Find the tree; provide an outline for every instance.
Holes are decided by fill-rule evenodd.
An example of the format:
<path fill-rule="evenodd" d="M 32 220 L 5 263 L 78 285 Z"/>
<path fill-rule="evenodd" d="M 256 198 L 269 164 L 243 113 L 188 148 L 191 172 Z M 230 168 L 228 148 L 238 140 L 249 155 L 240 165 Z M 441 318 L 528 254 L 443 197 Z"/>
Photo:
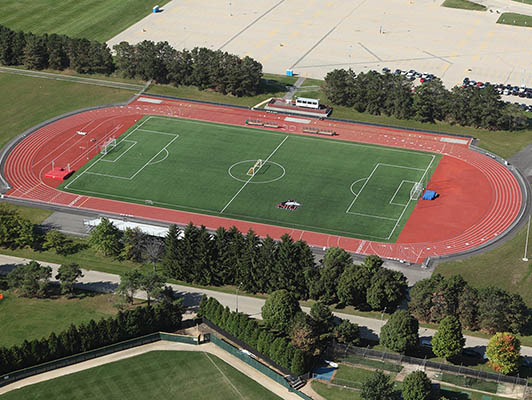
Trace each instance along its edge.
<path fill-rule="evenodd" d="M 331 102 L 333 104 L 345 106 L 353 106 L 353 95 L 355 74 L 351 69 L 347 70 L 343 69 L 335 69 L 335 70 L 328 72 L 325 78 L 324 91 L 327 97 Z"/>
<path fill-rule="evenodd" d="M 458 314 L 462 327 L 466 329 L 473 330 L 478 329 L 478 290 L 468 285 L 466 285 L 463 290 L 459 298 Z"/>
<path fill-rule="evenodd" d="M 45 296 L 46 292 L 51 276 L 51 268 L 47 266 L 41 266 L 38 262 L 32 261 L 25 265 L 18 266 L 9 273 L 7 278 L 9 287 L 19 289 L 21 292 L 22 296 L 33 297 L 40 297 Z"/>
<path fill-rule="evenodd" d="M 404 353 L 414 348 L 418 343 L 418 333 L 419 325 L 418 321 L 405 310 L 397 310 L 389 319 L 383 327 L 382 327 L 380 335 L 380 343 L 389 349 L 400 353 Z"/>
<path fill-rule="evenodd" d="M 343 320 L 340 324 L 334 327 L 333 332 L 335 337 L 338 342 L 349 345 L 353 345 L 357 346 L 360 342 L 360 333 L 358 325 L 347 320 Z"/>
<path fill-rule="evenodd" d="M 381 268 L 376 271 L 371 280 L 371 284 L 367 291 L 367 302 L 370 307 L 375 310 L 381 310 L 385 309 L 392 310 L 396 308 L 407 296 L 408 286 L 406 278 L 401 272 L 389 270 L 390 269 Z"/>
<path fill-rule="evenodd" d="M 462 328 L 460 322 L 456 316 L 447 316 L 441 320 L 438 330 L 431 341 L 432 345 L 432 350 L 436 356 L 449 359 L 460 354 L 465 343 L 465 339 L 462 333 Z"/>
<path fill-rule="evenodd" d="M 292 320 L 296 313 L 301 311 L 298 301 L 291 293 L 284 289 L 273 292 L 267 299 L 261 310 L 262 317 L 266 326 L 279 332 L 288 333 Z"/>
<path fill-rule="evenodd" d="M 371 273 L 369 268 L 365 265 L 351 265 L 346 267 L 346 268 L 340 277 L 338 282 L 337 291 L 338 300 L 344 305 L 350 305 L 359 308 L 366 304 L 367 290 L 370 285 L 372 273 Z"/>
<path fill-rule="evenodd" d="M 317 331 L 321 335 L 330 332 L 333 326 L 334 317 L 329 307 L 321 302 L 316 302 L 311 306 L 310 315 L 311 318 Z"/>
<path fill-rule="evenodd" d="M 46 68 L 48 65 L 48 52 L 43 38 L 32 34 L 28 34 L 26 38 L 26 45 L 24 49 L 24 67 L 28 69 L 33 69 L 40 70 Z"/>
<path fill-rule="evenodd" d="M 431 391 L 431 382 L 424 371 L 414 371 L 405 377 L 401 388 L 403 400 L 425 400 L 429 398 Z"/>
<path fill-rule="evenodd" d="M 390 380 L 389 376 L 385 374 L 382 371 L 378 370 L 362 384 L 361 391 L 361 398 L 365 400 L 393 400 L 394 398 L 393 384 Z"/>
<path fill-rule="evenodd" d="M 518 370 L 520 354 L 520 341 L 516 336 L 508 332 L 499 332 L 491 338 L 486 349 L 486 355 L 488 358 L 490 367 L 496 371 L 503 374 L 509 374 L 514 373 Z"/>
<path fill-rule="evenodd" d="M 162 291 L 165 286 L 164 278 L 159 274 L 155 271 L 149 271 L 140 275 L 138 283 L 138 289 L 146 291 L 148 305 L 149 307 L 151 303 L 151 299 L 158 295 L 162 295 Z"/>
<path fill-rule="evenodd" d="M 304 352 L 305 354 L 309 354 L 314 356 L 319 355 L 321 351 L 320 346 L 319 335 L 311 321 L 309 316 L 303 312 L 299 312 L 294 318 L 293 324 L 290 329 L 290 334 L 291 344 L 296 348 Z"/>
<path fill-rule="evenodd" d="M 45 250 L 54 249 L 57 254 L 66 254 L 71 247 L 72 242 L 68 239 L 67 239 L 66 235 L 56 229 L 52 229 L 46 233 L 44 242 L 43 243 L 43 247 Z"/>
<path fill-rule="evenodd" d="M 124 244 L 123 249 L 123 254 L 126 259 L 139 263 L 141 263 L 144 259 L 144 247 L 147 235 L 140 230 L 141 229 L 137 227 L 132 229 L 128 228 L 124 231 L 123 240 Z"/>
<path fill-rule="evenodd" d="M 148 236 L 143 244 L 143 249 L 147 259 L 152 264 L 154 273 L 156 271 L 156 267 L 157 263 L 161 260 L 163 253 L 163 244 L 160 238 L 152 236 Z"/>
<path fill-rule="evenodd" d="M 305 372 L 305 362 L 304 355 L 302 351 L 298 349 L 295 349 L 293 357 L 291 363 L 291 368 L 290 368 L 293 373 L 298 376 L 303 375 Z"/>
<path fill-rule="evenodd" d="M 61 290 L 63 294 L 74 294 L 74 285 L 78 278 L 83 277 L 83 274 L 78 264 L 74 263 L 70 263 L 68 264 L 62 264 L 58 270 L 58 274 L 54 277 L 60 282 Z"/>
<path fill-rule="evenodd" d="M 413 97 L 413 109 L 416 119 L 422 122 L 428 122 L 443 121 L 446 116 L 450 93 L 444 86 L 440 79 L 436 78 L 429 82 L 426 82 L 422 85 L 416 87 L 415 93 Z"/>
<path fill-rule="evenodd" d="M 321 288 L 320 299 L 327 304 L 331 304 L 338 301 L 337 294 L 337 289 L 338 281 L 345 269 L 347 267 L 352 264 L 352 259 L 350 254 L 343 249 L 336 247 L 332 247 L 327 249 L 327 250 L 322 261 L 322 267 L 319 268 L 320 280 L 319 285 Z"/>
<path fill-rule="evenodd" d="M 116 257 L 121 253 L 122 247 L 122 232 L 111 222 L 106 218 L 102 216 L 100 224 L 91 231 L 89 238 L 89 244 L 95 248 L 98 251 L 102 253 L 106 256 L 112 256 Z"/>
<path fill-rule="evenodd" d="M 411 289 L 409 294 L 410 296 L 410 300 L 408 304 L 408 308 L 412 315 L 419 320 L 428 322 L 431 321 L 431 315 L 430 311 L 432 307 L 432 299 L 438 285 L 444 278 L 439 274 L 434 274 L 432 277 L 421 280 L 415 283 Z"/>
<path fill-rule="evenodd" d="M 120 283 L 117 289 L 117 293 L 125 297 L 128 303 L 132 303 L 136 292 L 140 289 L 144 277 L 139 269 L 135 269 L 126 272 L 120 276 Z"/>

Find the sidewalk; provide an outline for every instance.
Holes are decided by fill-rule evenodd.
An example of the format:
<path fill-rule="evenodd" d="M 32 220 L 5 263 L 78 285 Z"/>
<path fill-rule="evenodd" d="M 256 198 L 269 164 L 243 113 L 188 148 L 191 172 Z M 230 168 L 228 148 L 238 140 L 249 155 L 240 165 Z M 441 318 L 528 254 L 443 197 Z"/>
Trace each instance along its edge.
<path fill-rule="evenodd" d="M 261 320 L 261 309 L 265 300 L 248 296 L 232 294 L 174 284 L 170 284 L 177 294 L 184 298 L 184 304 L 189 307 L 197 306 L 203 294 L 217 299 L 222 305 L 227 306 L 232 310 L 237 310 Z M 78 287 L 87 290 L 110 293 L 118 286 L 120 279 L 118 275 L 91 270 L 82 270 L 84 275 L 79 281 Z M 377 340 L 381 328 L 387 320 L 383 320 L 334 312 L 337 317 L 348 320 L 359 325 L 363 338 Z M 0 255 L 0 273 L 6 273 L 13 266 L 31 261 L 22 258 L 4 255 Z M 482 355 L 488 343 L 488 339 L 469 336 L 465 336 L 466 342 L 465 347 L 474 347 Z M 437 330 L 425 328 L 419 328 L 419 337 L 432 337 Z M 521 346 L 521 355 L 532 357 L 532 347 Z M 60 265 L 37 261 L 42 265 L 50 266 L 53 270 L 52 274 L 54 278 Z M 135 297 L 142 299 L 147 298 L 144 292 L 138 291 Z M 302 307 L 303 312 L 310 312 L 309 307 Z"/>

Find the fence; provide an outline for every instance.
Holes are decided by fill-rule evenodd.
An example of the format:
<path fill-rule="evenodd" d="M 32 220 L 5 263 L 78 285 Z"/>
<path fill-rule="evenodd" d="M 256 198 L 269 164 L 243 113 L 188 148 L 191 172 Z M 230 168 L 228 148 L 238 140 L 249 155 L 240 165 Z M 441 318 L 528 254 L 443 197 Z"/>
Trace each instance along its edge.
<path fill-rule="evenodd" d="M 162 340 L 186 343 L 187 344 L 198 344 L 198 339 L 193 337 L 166 333 L 157 332 L 148 335 L 121 342 L 104 347 L 67 357 L 30 367 L 0 376 L 0 387 L 5 386 L 16 381 L 42 373 L 61 368 L 117 352 Z"/>
<path fill-rule="evenodd" d="M 478 370 L 455 365 L 445 364 L 403 355 L 393 353 L 389 353 L 371 349 L 344 345 L 335 343 L 332 349 L 335 359 L 339 359 L 349 361 L 350 356 L 361 357 L 386 363 L 395 364 L 400 364 L 404 363 L 422 366 L 422 367 L 440 371 L 442 376 L 443 380 L 450 381 L 454 380 L 456 375 L 460 375 L 463 379 L 463 384 L 470 387 L 479 386 L 492 389 L 497 387 L 489 383 L 481 382 L 487 380 L 496 383 L 506 383 L 515 385 L 528 386 L 527 379 Z"/>

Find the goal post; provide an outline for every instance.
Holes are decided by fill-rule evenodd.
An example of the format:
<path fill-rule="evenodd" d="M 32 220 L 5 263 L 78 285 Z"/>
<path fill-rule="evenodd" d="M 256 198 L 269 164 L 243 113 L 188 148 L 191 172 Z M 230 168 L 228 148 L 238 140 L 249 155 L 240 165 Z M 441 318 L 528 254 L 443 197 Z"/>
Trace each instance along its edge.
<path fill-rule="evenodd" d="M 117 144 L 116 139 L 117 138 L 111 138 L 107 140 L 101 145 L 101 153 L 104 155 L 108 154 L 112 149 L 116 147 Z"/>
<path fill-rule="evenodd" d="M 415 201 L 417 201 L 420 197 L 424 189 L 424 187 L 423 182 L 415 182 L 410 192 L 410 200 Z"/>
<path fill-rule="evenodd" d="M 258 159 L 255 163 L 254 166 L 249 169 L 247 173 L 248 176 L 254 176 L 260 169 L 263 165 L 264 164 L 262 159 Z"/>

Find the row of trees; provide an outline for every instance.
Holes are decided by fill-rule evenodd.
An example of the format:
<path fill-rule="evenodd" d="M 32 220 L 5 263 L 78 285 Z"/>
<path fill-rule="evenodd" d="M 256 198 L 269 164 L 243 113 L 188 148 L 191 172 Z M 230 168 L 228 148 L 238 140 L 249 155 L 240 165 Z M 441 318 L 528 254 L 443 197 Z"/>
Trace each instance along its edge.
<path fill-rule="evenodd" d="M 8 273 L 7 279 L 8 287 L 17 291 L 24 297 L 46 297 L 49 291 L 50 280 L 52 276 L 52 269 L 47 266 L 42 266 L 34 260 L 27 264 L 18 266 Z M 78 264 L 72 263 L 61 265 L 55 278 L 59 281 L 62 294 L 74 295 L 74 285 L 79 277 L 83 276 L 82 272 Z"/>
<path fill-rule="evenodd" d="M 395 400 L 401 398 L 404 400 L 426 400 L 430 398 L 432 386 L 430 380 L 423 371 L 414 371 L 407 375 L 402 382 L 400 396 L 394 388 L 394 382 L 391 381 L 390 376 L 381 371 L 377 370 L 361 384 L 360 397 L 364 400 Z"/>
<path fill-rule="evenodd" d="M 279 290 L 270 295 L 262 308 L 263 326 L 243 313 L 230 312 L 228 307 L 223 307 L 216 299 L 203 297 L 197 315 L 205 317 L 279 364 L 284 367 L 291 370 L 294 374 L 301 375 L 311 366 L 314 357 L 319 356 L 326 347 L 329 341 L 334 338 L 339 342 L 354 345 L 359 343 L 360 335 L 358 326 L 346 320 L 342 320 L 339 324 L 335 324 L 332 313 L 326 305 L 318 302 L 311 307 L 310 315 L 302 312 L 296 298 L 285 290 Z"/>
<path fill-rule="evenodd" d="M 511 294 L 500 288 L 492 287 L 477 289 L 471 286 L 460 276 L 456 275 L 446 279 L 438 273 L 431 277 L 417 282 L 410 291 L 409 311 L 420 321 L 427 322 L 439 322 L 447 316 L 456 316 L 460 321 L 463 327 L 470 330 L 482 330 L 492 333 L 506 331 L 510 331 L 514 333 L 521 333 L 528 329 L 530 321 L 528 310 L 521 296 L 517 294 Z"/>
<path fill-rule="evenodd" d="M 488 85 L 485 89 L 474 88 L 462 89 L 457 86 L 448 91 L 438 78 L 424 83 L 413 90 L 412 83 L 403 75 L 383 74 L 373 71 L 357 74 L 350 69 L 336 69 L 326 74 L 324 89 L 326 95 L 333 104 L 351 107 L 360 112 L 365 112 L 376 115 L 382 114 L 400 119 L 408 119 L 413 118 L 422 122 L 430 122 L 443 121 L 464 126 L 471 126 L 479 128 L 508 130 L 525 129 L 528 125 L 528 121 L 519 108 L 513 105 L 508 106 L 500 100 L 500 96 L 494 87 Z"/>
<path fill-rule="evenodd" d="M 21 345 L 9 347 L 0 347 L 0 375 L 24 368 L 105 346 L 158 331 L 174 331 L 180 326 L 183 308 L 180 302 L 164 302 L 151 307 L 138 307 L 132 310 L 120 311 L 116 316 L 101 320 L 97 322 L 93 320 L 87 323 L 76 326 L 72 324 L 69 328 L 57 334 L 51 333 L 49 337 L 30 341 L 25 340 Z"/>
<path fill-rule="evenodd" d="M 124 77 L 155 81 L 165 84 L 197 86 L 201 89 L 211 89 L 225 94 L 229 93 L 236 96 L 248 96 L 257 94 L 262 74 L 262 64 L 247 56 L 243 58 L 221 51 L 214 51 L 206 48 L 178 51 L 167 42 L 155 42 L 146 40 L 134 45 L 124 42 L 114 46 L 116 56 L 114 60 L 109 48 L 105 43 L 79 38 L 72 38 L 64 35 L 50 34 L 37 35 L 32 33 L 16 32 L 0 24 L 0 65 L 23 65 L 29 69 L 41 70 L 47 68 L 61 70 L 69 68 L 83 74 L 100 73 L 109 75 L 117 69 Z"/>
<path fill-rule="evenodd" d="M 316 299 L 328 304 L 339 302 L 361 308 L 381 310 L 385 308 L 393 309 L 406 298 L 408 285 L 403 274 L 382 268 L 382 260 L 375 256 L 368 257 L 363 266 L 355 266 L 350 254 L 339 248 L 329 248 L 319 266 L 316 264 L 310 247 L 304 241 L 293 241 L 289 235 L 284 235 L 279 242 L 269 237 L 261 240 L 251 229 L 245 236 L 234 227 L 228 230 L 220 227 L 213 236 L 203 227 L 196 227 L 190 223 L 182 233 L 177 226 L 171 226 L 165 241 L 165 247 L 162 262 L 163 269 L 168 276 L 183 281 L 206 285 L 240 285 L 243 290 L 254 293 L 268 293 L 285 288 L 299 299 Z"/>
<path fill-rule="evenodd" d="M 196 86 L 201 89 L 211 89 L 224 94 L 231 94 L 237 96 L 249 96 L 257 94 L 262 74 L 262 64 L 247 56 L 243 58 L 220 50 L 214 51 L 207 48 L 195 48 L 190 51 L 185 49 L 181 51 L 176 50 L 167 42 L 156 42 L 145 40 L 135 45 L 123 42 L 114 46 L 116 54 L 116 66 L 125 77 L 147 80 L 152 79 L 159 83 L 178 85 Z"/>

